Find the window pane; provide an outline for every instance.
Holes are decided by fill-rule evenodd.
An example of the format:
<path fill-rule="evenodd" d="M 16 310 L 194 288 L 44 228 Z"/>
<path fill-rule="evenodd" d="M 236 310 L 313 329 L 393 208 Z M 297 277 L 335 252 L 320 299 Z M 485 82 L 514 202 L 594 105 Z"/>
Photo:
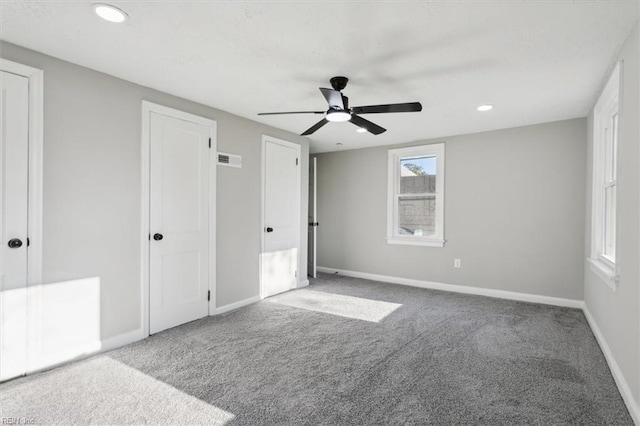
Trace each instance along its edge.
<path fill-rule="evenodd" d="M 615 261 L 616 231 L 616 185 L 605 188 L 604 201 L 604 222 L 603 255 L 609 258 L 613 261 Z"/>
<path fill-rule="evenodd" d="M 433 194 L 432 196 L 400 196 L 398 200 L 398 235 L 404 235 L 427 236 L 434 236 L 436 229 L 436 198 Z"/>
<path fill-rule="evenodd" d="M 618 120 L 617 114 L 613 114 L 608 121 L 606 128 L 605 126 L 604 153 L 604 160 L 605 182 L 610 182 L 616 179 L 616 154 L 617 146 Z"/>
<path fill-rule="evenodd" d="M 436 156 L 428 157 L 404 158 L 400 159 L 400 194 L 422 194 L 435 192 L 436 178 Z"/>
<path fill-rule="evenodd" d="M 616 113 L 612 118 L 612 143 L 611 166 L 611 180 L 616 180 L 617 168 L 617 150 L 618 128 L 618 114 Z"/>

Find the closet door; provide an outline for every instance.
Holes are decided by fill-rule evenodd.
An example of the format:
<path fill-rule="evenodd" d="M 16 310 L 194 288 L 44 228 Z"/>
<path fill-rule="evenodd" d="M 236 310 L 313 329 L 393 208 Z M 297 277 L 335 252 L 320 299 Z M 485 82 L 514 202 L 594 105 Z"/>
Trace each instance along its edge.
<path fill-rule="evenodd" d="M 150 164 L 150 330 L 152 334 L 208 315 L 209 311 L 210 236 L 209 145 L 211 127 L 161 114 L 151 113 L 150 128 L 151 157 Z"/>
<path fill-rule="evenodd" d="M 27 344 L 27 246 L 28 188 L 28 134 L 29 112 L 29 83 L 28 78 L 2 71 L 0 75 L 0 115 L 1 119 L 0 138 L 0 292 L 0 381 L 26 374 Z"/>
<path fill-rule="evenodd" d="M 298 277 L 297 273 L 300 244 L 300 182 L 301 178 L 300 165 L 300 145 L 264 136 L 263 147 L 263 219 L 264 225 L 263 252 L 261 256 L 261 297 L 268 297 L 297 287 Z"/>

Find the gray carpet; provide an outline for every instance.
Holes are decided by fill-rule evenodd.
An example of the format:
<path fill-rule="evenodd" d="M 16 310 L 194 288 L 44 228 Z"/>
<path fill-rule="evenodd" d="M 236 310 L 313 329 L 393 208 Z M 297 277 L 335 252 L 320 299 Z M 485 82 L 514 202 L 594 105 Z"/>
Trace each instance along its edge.
<path fill-rule="evenodd" d="M 0 416 L 33 419 L 39 424 L 133 423 L 258 425 L 267 424 L 349 425 L 398 424 L 633 424 L 605 361 L 581 311 L 576 310 L 406 287 L 338 276 L 320 275 L 309 288 L 286 293 L 221 316 L 205 318 L 158 334 L 137 343 L 57 369 L 0 385 Z"/>

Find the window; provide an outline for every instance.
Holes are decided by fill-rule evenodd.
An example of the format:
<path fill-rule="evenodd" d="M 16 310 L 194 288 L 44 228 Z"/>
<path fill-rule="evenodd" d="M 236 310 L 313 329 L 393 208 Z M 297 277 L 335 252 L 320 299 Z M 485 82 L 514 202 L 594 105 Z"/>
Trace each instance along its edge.
<path fill-rule="evenodd" d="M 393 244 L 404 244 L 442 247 L 444 243 L 443 221 L 444 207 L 444 143 L 395 149 L 390 149 L 388 155 L 388 213 L 387 242 Z"/>
<path fill-rule="evenodd" d="M 616 262 L 616 244 L 617 226 L 616 221 L 617 199 L 617 153 L 618 133 L 620 68 L 619 63 L 615 68 L 600 97 L 594 109 L 593 124 L 593 158 L 592 217 L 591 256 L 589 260 L 592 266 L 592 270 L 602 278 L 606 284 L 615 290 Z"/>

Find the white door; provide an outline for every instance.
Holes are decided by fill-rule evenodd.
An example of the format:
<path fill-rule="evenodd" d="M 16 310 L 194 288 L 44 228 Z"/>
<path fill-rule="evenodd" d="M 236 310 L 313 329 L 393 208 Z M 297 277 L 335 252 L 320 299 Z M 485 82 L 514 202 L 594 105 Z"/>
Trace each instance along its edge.
<path fill-rule="evenodd" d="M 297 273 L 299 253 L 300 233 L 300 145 L 265 137 L 263 141 L 263 221 L 264 225 L 263 252 L 261 256 L 261 297 L 266 297 L 286 291 L 297 287 Z"/>
<path fill-rule="evenodd" d="M 317 157 L 310 158 L 309 179 L 309 203 L 308 226 L 308 264 L 307 270 L 310 277 L 315 278 L 317 273 L 316 270 L 316 249 L 317 227 L 318 225 L 317 216 L 317 159 Z"/>
<path fill-rule="evenodd" d="M 210 127 L 157 113 L 150 112 L 150 263 L 149 268 L 150 290 L 150 333 L 154 333 L 209 315 L 208 301 L 210 264 L 209 204 L 209 175 L 210 171 L 209 152 Z"/>
<path fill-rule="evenodd" d="M 0 219 L 0 374 L 0 381 L 26 374 L 27 344 L 27 241 L 28 191 L 28 123 L 29 117 L 28 78 L 5 72 L 0 72 L 0 115 L 2 119 L 0 131 L 0 211 L 2 215 Z"/>

